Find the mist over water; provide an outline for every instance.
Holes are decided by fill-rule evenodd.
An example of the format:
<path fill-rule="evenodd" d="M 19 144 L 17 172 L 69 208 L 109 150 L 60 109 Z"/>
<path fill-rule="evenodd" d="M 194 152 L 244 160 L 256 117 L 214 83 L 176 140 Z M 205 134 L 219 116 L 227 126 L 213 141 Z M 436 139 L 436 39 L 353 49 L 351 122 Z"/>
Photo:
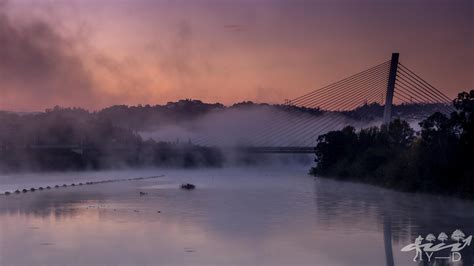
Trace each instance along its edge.
<path fill-rule="evenodd" d="M 401 247 L 413 242 L 415 236 L 444 231 L 449 233 L 458 228 L 468 235 L 474 233 L 473 203 L 468 201 L 420 194 L 401 193 L 366 185 L 314 178 L 307 175 L 307 167 L 295 166 L 281 167 L 224 168 L 218 169 L 184 170 L 163 169 L 126 171 L 111 171 L 78 173 L 74 172 L 49 175 L 21 175 L 16 180 L 25 185 L 109 178 L 120 178 L 165 175 L 155 179 L 71 187 L 0 197 L 0 265 L 254 265 L 385 265 L 386 257 L 384 238 L 391 234 L 393 254 L 396 265 L 411 265 L 414 254 L 400 251 Z M 190 182 L 198 187 L 192 191 L 182 191 L 179 184 Z M 472 249 L 462 253 L 466 263 L 472 258 Z M 13 182 L 1 176 L 1 188 Z M 140 197 L 139 191 L 148 193 Z"/>
<path fill-rule="evenodd" d="M 358 129 L 375 126 L 380 126 L 382 120 L 356 120 L 337 112 L 327 112 L 316 114 L 305 113 L 296 111 L 282 111 L 272 106 L 258 107 L 249 107 L 233 108 L 212 111 L 193 120 L 187 121 L 181 121 L 156 127 L 152 129 L 139 132 L 143 139 L 152 139 L 156 141 L 185 142 L 190 142 L 201 145 L 225 147 L 254 146 L 315 146 L 318 136 L 332 130 L 338 130 L 347 125 L 351 125 Z"/>

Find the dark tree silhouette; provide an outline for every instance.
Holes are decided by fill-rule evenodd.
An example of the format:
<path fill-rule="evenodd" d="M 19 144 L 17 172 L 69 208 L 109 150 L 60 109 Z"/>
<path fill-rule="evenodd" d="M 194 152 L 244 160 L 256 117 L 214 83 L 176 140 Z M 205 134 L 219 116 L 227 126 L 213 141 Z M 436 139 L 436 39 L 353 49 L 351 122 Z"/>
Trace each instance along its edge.
<path fill-rule="evenodd" d="M 421 135 L 415 138 L 414 131 L 407 122 L 396 119 L 386 126 L 364 129 L 356 133 L 353 127 L 347 127 L 339 131 L 333 131 L 319 137 L 316 149 L 316 166 L 310 170 L 313 175 L 323 176 L 366 182 L 407 191 L 423 191 L 467 197 L 474 197 L 474 171 L 471 163 L 474 156 L 474 89 L 473 91 L 460 93 L 453 103 L 456 109 L 449 117 L 440 113 L 434 113 L 420 123 Z"/>

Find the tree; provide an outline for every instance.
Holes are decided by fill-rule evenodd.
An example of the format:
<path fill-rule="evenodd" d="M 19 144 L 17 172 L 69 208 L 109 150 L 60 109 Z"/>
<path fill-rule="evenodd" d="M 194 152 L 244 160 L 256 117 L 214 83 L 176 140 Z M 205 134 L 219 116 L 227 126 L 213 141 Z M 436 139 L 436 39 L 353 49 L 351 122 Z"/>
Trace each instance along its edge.
<path fill-rule="evenodd" d="M 462 239 L 466 238 L 465 237 L 465 235 L 461 230 L 457 229 L 452 233 L 451 238 L 452 239 L 458 242 Z"/>
<path fill-rule="evenodd" d="M 431 242 L 437 239 L 436 238 L 433 234 L 429 233 L 431 234 L 428 234 L 425 238 L 427 241 Z"/>
<path fill-rule="evenodd" d="M 355 132 L 355 127 L 348 126 L 339 131 L 332 131 L 318 137 L 318 143 L 316 147 L 316 157 L 317 167 L 312 169 L 312 174 L 328 174 L 331 169 L 343 158 L 350 157 L 354 152 L 353 148 L 357 146 L 357 136 Z"/>
<path fill-rule="evenodd" d="M 390 145 L 397 147 L 406 147 L 413 142 L 414 135 L 414 131 L 406 121 L 398 119 L 394 119 L 388 126 L 382 126 L 382 133 L 386 134 L 387 140 Z"/>
<path fill-rule="evenodd" d="M 467 151 L 469 151 L 472 155 L 474 152 L 474 89 L 469 92 L 465 92 L 459 93 L 457 98 L 453 101 L 453 105 L 454 105 L 458 112 L 453 113 L 451 119 L 456 123 L 462 128 L 461 143 L 465 146 Z"/>
<path fill-rule="evenodd" d="M 453 101 L 453 104 L 460 112 L 465 114 L 467 118 L 471 118 L 472 120 L 474 113 L 474 90 L 472 90 L 468 93 L 469 92 L 463 92 L 459 93 L 457 98 Z"/>
<path fill-rule="evenodd" d="M 441 232 L 438 236 L 438 240 L 442 242 L 446 241 L 448 238 L 447 234 L 443 232 Z"/>

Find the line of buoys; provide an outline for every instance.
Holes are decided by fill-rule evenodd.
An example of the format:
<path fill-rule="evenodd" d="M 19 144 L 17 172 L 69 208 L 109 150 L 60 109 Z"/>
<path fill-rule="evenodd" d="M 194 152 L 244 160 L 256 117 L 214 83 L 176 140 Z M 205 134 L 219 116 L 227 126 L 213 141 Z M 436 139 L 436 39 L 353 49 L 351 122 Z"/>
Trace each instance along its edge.
<path fill-rule="evenodd" d="M 112 179 L 97 181 L 91 181 L 83 183 L 81 182 L 77 184 L 79 186 L 86 185 L 100 184 L 116 182 L 129 181 L 133 181 L 150 179 L 162 177 L 165 175 L 158 175 L 160 176 L 140 177 L 136 178 L 116 179 Z M 44 187 L 33 188 L 20 190 L 18 189 L 14 191 L 15 194 L 25 193 L 29 192 L 27 191 L 33 192 L 37 190 L 51 189 L 53 187 L 49 186 Z M 5 194 L 3 195 L 11 195 L 13 192 L 7 191 L 3 193 Z M 67 184 L 63 184 L 62 187 L 67 187 L 69 186 Z M 60 188 L 60 185 L 55 185 L 54 188 Z M 69 185 L 70 186 L 75 186 L 77 185 L 73 183 Z M 146 193 L 142 194 L 145 195 Z"/>

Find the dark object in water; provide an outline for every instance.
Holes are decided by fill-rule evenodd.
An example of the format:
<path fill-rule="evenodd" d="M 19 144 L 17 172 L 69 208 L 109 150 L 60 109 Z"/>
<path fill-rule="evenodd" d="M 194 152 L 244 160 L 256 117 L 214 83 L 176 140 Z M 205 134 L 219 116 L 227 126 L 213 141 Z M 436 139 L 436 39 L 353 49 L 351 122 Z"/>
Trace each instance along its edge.
<path fill-rule="evenodd" d="M 3 194 L 8 195 L 12 194 L 8 191 L 7 191 Z"/>
<path fill-rule="evenodd" d="M 23 189 L 22 192 L 25 193 L 29 191 L 27 189 Z"/>
<path fill-rule="evenodd" d="M 148 193 L 143 192 L 139 192 L 140 196 L 147 195 Z"/>
<path fill-rule="evenodd" d="M 51 187 L 49 186 L 47 186 L 46 189 L 51 189 Z"/>
<path fill-rule="evenodd" d="M 195 185 L 188 183 L 184 184 L 182 184 L 181 187 L 183 189 L 190 190 L 195 189 Z"/>
<path fill-rule="evenodd" d="M 33 192 L 37 190 L 35 188 L 31 188 L 31 189 L 29 190 Z"/>
<path fill-rule="evenodd" d="M 18 194 L 22 192 L 20 190 L 16 190 L 15 193 Z"/>
<path fill-rule="evenodd" d="M 67 187 L 67 185 L 65 184 L 61 185 L 64 187 Z"/>
<path fill-rule="evenodd" d="M 84 183 L 79 183 L 79 186 L 82 186 L 83 184 Z"/>
<path fill-rule="evenodd" d="M 72 182 L 71 186 L 75 186 L 74 182 L 73 184 Z"/>
<path fill-rule="evenodd" d="M 55 188 L 59 188 L 59 185 L 55 185 Z"/>
<path fill-rule="evenodd" d="M 37 189 L 42 190 L 43 190 L 43 187 L 40 187 Z"/>

